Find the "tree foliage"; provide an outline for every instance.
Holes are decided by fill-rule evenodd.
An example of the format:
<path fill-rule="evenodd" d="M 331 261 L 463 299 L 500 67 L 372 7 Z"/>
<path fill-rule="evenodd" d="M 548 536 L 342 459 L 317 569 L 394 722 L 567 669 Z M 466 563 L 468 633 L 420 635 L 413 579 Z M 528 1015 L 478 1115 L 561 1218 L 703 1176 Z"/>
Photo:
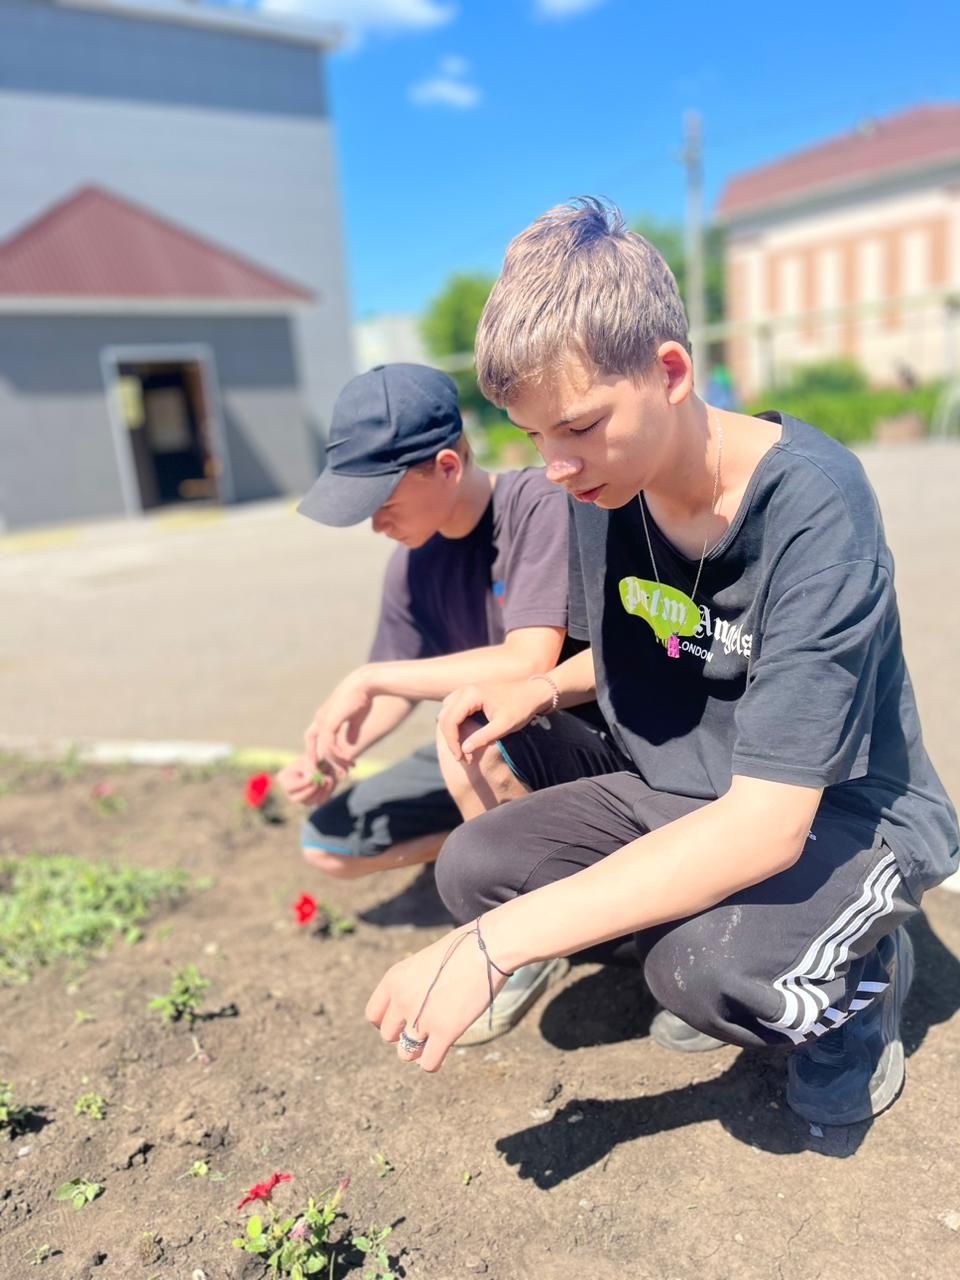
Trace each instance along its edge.
<path fill-rule="evenodd" d="M 433 299 L 422 322 L 422 336 L 431 355 L 440 357 L 472 352 L 478 323 L 484 306 L 495 281 L 495 277 L 482 273 L 464 274 L 457 273 L 451 277 L 439 295 Z"/>
<path fill-rule="evenodd" d="M 440 294 L 433 299 L 422 321 L 421 328 L 423 338 L 431 355 L 440 358 L 463 354 L 472 355 L 477 328 L 483 308 L 495 280 L 493 276 L 481 273 L 458 273 L 451 277 Z M 500 415 L 481 395 L 472 365 L 450 373 L 457 385 L 462 410 L 475 413 L 481 420 Z"/>
<path fill-rule="evenodd" d="M 677 282 L 680 293 L 688 310 L 685 240 L 682 226 L 677 223 L 660 221 L 650 216 L 643 216 L 634 222 L 631 228 L 652 243 L 664 257 Z M 705 231 L 705 269 L 706 318 L 708 323 L 723 320 L 725 300 L 723 249 L 723 237 L 721 228 L 712 225 Z"/>

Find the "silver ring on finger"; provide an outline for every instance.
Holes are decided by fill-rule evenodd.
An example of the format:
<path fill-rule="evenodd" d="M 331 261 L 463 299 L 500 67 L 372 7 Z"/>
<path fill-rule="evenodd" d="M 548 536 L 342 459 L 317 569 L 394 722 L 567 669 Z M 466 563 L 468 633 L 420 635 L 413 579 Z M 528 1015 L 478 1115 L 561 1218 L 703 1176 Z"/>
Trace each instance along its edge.
<path fill-rule="evenodd" d="M 427 1036 L 419 1040 L 412 1037 L 407 1034 L 406 1029 L 400 1032 L 399 1041 L 399 1045 L 406 1053 L 414 1053 L 420 1050 L 427 1043 Z"/>

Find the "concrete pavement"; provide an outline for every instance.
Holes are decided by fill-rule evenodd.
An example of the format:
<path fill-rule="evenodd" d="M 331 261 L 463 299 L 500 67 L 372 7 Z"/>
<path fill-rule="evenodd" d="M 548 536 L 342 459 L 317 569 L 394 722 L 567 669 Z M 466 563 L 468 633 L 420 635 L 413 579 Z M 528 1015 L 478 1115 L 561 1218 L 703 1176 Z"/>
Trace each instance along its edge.
<path fill-rule="evenodd" d="M 0 732 L 6 740 L 164 739 L 222 741 L 244 746 L 295 749 L 312 709 L 336 679 L 364 658 L 374 629 L 381 575 L 391 546 L 365 528 L 328 530 L 296 515 L 292 503 L 285 502 L 47 530 L 0 539 Z M 894 553 L 906 648 L 930 751 L 953 797 L 960 798 L 960 742 L 954 728 L 960 705 L 960 444 L 931 443 L 865 448 L 861 455 L 877 490 Z M 432 713 L 425 708 L 383 748 L 388 760 L 431 731 Z"/>

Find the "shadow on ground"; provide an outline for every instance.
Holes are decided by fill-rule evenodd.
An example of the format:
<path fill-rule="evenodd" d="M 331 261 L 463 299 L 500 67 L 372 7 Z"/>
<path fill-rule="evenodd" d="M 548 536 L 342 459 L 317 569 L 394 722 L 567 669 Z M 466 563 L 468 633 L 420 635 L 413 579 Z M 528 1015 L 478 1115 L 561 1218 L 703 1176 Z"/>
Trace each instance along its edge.
<path fill-rule="evenodd" d="M 734 1139 L 772 1154 L 791 1154 L 810 1149 L 810 1126 L 790 1112 L 784 1100 L 787 1050 L 741 1050 L 721 1076 L 654 1095 L 612 1100 L 591 1098 L 572 1099 L 547 1120 L 497 1140 L 497 1148 L 522 1177 L 547 1190 L 603 1161 L 620 1144 L 661 1132 L 676 1130 L 706 1121 L 717 1121 Z M 591 973 L 562 991 L 543 1013 L 541 1032 L 550 1043 L 566 1051 L 646 1036 L 654 1007 L 640 977 L 616 967 Z M 921 915 L 909 926 L 917 954 L 917 976 L 903 1015 L 903 1042 L 908 1056 L 920 1050 L 929 1028 L 949 1019 L 960 1006 L 960 964 Z M 847 1158 L 857 1151 L 873 1121 L 825 1130 L 815 1150 L 826 1157 Z"/>

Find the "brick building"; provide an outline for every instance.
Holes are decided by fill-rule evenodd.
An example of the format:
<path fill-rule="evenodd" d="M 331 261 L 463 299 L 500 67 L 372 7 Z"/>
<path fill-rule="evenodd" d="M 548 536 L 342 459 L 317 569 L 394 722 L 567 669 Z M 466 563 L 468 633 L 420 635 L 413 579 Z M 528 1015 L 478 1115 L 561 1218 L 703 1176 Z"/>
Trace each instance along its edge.
<path fill-rule="evenodd" d="M 909 376 L 925 380 L 960 373 L 960 104 L 921 107 L 883 120 L 867 122 L 851 133 L 733 178 L 723 191 L 715 215 L 726 231 L 728 357 L 740 395 L 748 396 L 785 380 L 797 366 L 844 356 L 856 362 L 876 385 L 893 384 Z"/>

